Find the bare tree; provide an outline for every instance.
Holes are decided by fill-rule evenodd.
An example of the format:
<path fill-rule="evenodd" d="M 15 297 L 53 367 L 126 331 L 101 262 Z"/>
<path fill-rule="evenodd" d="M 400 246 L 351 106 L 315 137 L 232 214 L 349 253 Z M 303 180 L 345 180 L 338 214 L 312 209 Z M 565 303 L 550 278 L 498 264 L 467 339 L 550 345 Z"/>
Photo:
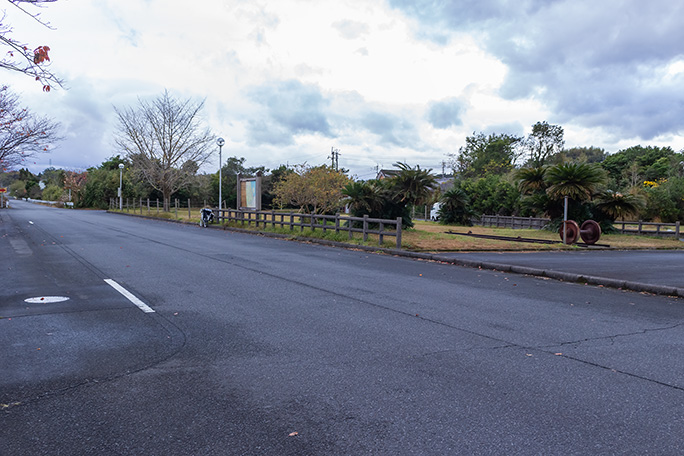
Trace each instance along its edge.
<path fill-rule="evenodd" d="M 0 88 L 0 167 L 5 171 L 20 164 L 39 153 L 47 152 L 51 143 L 55 142 L 61 139 L 58 133 L 59 124 L 46 117 L 38 117 L 26 108 L 22 108 L 19 104 L 18 97 L 5 86 Z"/>
<path fill-rule="evenodd" d="M 152 187 L 161 192 L 164 199 L 164 209 L 168 212 L 170 198 L 173 193 L 187 185 L 198 169 L 210 156 L 209 146 L 213 143 L 214 138 L 209 129 L 201 126 L 199 114 L 205 102 L 194 103 L 190 100 L 176 100 L 165 90 L 163 94 L 151 102 L 139 100 L 137 108 L 115 109 L 119 122 L 119 129 L 116 142 Z"/>
<path fill-rule="evenodd" d="M 43 85 L 43 90 L 49 92 L 54 84 L 62 86 L 62 81 L 48 69 L 50 59 L 48 54 L 50 50 L 49 46 L 41 45 L 32 50 L 28 45 L 11 37 L 13 30 L 6 22 L 7 14 L 4 10 L 0 19 L 0 45 L 9 48 L 0 59 L 0 68 L 23 73 L 32 77 Z M 17 10 L 28 15 L 45 27 L 52 28 L 49 24 L 41 19 L 39 14 L 30 12 L 24 8 L 24 4 L 40 7 L 47 3 L 51 3 L 58 0 L 5 0 Z"/>

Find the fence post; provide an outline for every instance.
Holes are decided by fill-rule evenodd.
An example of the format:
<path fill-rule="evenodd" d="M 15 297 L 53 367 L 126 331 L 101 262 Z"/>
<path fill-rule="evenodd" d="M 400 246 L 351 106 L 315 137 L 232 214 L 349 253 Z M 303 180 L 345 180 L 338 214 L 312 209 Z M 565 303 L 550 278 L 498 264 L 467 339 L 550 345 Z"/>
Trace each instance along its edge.
<path fill-rule="evenodd" d="M 339 220 L 340 214 L 338 211 L 335 216 L 335 233 L 338 234 L 339 234 Z"/>
<path fill-rule="evenodd" d="M 396 248 L 401 251 L 402 233 L 402 217 L 397 217 L 396 236 Z"/>
<path fill-rule="evenodd" d="M 150 212 L 150 200 L 151 199 L 147 198 L 147 213 L 149 216 Z"/>
<path fill-rule="evenodd" d="M 382 246 L 384 238 L 383 234 L 384 228 L 384 224 L 383 222 L 379 222 L 379 246 Z"/>
<path fill-rule="evenodd" d="M 675 234 L 677 239 L 679 239 L 680 231 L 680 221 L 677 221 L 675 224 Z"/>
<path fill-rule="evenodd" d="M 272 230 L 273 229 L 275 229 L 276 223 L 275 218 L 276 218 L 275 214 L 275 210 L 272 210 L 271 213 Z"/>
<path fill-rule="evenodd" d="M 638 234 L 641 235 L 642 233 L 642 220 L 639 220 L 638 225 Z"/>
<path fill-rule="evenodd" d="M 126 211 L 129 212 L 129 199 L 127 196 L 126 201 Z"/>
<path fill-rule="evenodd" d="M 291 211 L 289 214 L 290 223 L 289 224 L 291 232 L 294 228 L 294 215 Z"/>
<path fill-rule="evenodd" d="M 175 219 L 178 219 L 178 200 L 176 197 L 175 202 L 174 211 L 175 215 Z"/>
<path fill-rule="evenodd" d="M 142 199 L 141 197 L 139 201 L 140 211 L 141 216 L 143 214 L 143 210 Z"/>
<path fill-rule="evenodd" d="M 363 240 L 364 242 L 367 241 L 368 235 L 368 215 L 366 214 L 364 214 L 363 219 Z"/>

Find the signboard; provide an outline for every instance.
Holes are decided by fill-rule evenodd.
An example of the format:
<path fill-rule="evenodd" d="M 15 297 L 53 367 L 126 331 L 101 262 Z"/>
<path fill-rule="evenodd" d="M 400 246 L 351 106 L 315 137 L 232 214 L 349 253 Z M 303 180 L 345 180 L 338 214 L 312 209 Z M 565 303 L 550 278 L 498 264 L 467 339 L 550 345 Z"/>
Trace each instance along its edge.
<path fill-rule="evenodd" d="M 238 174 L 237 193 L 237 208 L 241 210 L 254 210 L 258 211 L 261 210 L 261 173 L 259 172 L 256 177 L 248 178 L 244 178 Z"/>
<path fill-rule="evenodd" d="M 7 192 L 7 188 L 4 188 L 0 187 L 0 193 L 5 193 Z"/>
<path fill-rule="evenodd" d="M 241 180 L 241 195 L 240 208 L 256 208 L 256 180 Z"/>

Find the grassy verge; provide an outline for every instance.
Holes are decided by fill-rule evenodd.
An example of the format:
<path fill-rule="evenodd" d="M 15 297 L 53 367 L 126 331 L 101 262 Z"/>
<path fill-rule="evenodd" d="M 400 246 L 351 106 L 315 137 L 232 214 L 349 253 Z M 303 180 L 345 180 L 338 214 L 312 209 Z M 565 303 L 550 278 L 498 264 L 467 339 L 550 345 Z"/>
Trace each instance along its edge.
<path fill-rule="evenodd" d="M 561 243 L 558 233 L 541 230 L 478 227 L 447 226 L 425 221 L 415 221 L 415 228 L 402 231 L 402 248 L 407 250 L 427 252 L 458 251 L 529 251 L 572 250 L 583 249 L 577 246 L 566 246 Z M 243 229 L 251 231 L 281 234 L 293 239 L 311 238 L 327 240 L 355 245 L 378 246 L 378 237 L 371 234 L 365 243 L 359 233 L 354 233 L 354 237 L 350 240 L 346 232 L 335 233 L 334 230 L 311 229 L 306 227 L 302 232 L 296 227 L 293 231 L 288 228 L 244 226 L 239 223 L 224 224 L 229 227 Z M 603 234 L 598 244 L 606 244 L 615 249 L 684 249 L 684 243 L 671 237 L 641 236 L 622 234 Z M 139 211 L 128 214 L 147 216 L 164 219 L 178 220 L 190 223 L 199 223 L 199 209 L 193 211 L 189 218 L 187 209 L 168 212 L 156 212 L 156 208 L 149 212 L 144 208 L 141 215 Z M 555 244 L 535 244 L 501 240 L 485 239 L 447 234 L 446 231 L 504 236 L 551 240 L 558 242 Z M 385 236 L 382 248 L 396 248 L 394 237 Z"/>
<path fill-rule="evenodd" d="M 411 250 L 424 251 L 462 251 L 485 250 L 498 251 L 502 250 L 525 251 L 562 250 L 583 249 L 577 246 L 566 246 L 562 244 L 558 233 L 543 230 L 498 228 L 446 226 L 431 222 L 416 221 L 414 230 L 407 230 L 403 235 L 404 244 L 408 245 Z M 599 240 L 598 244 L 606 244 L 617 249 L 684 249 L 684 243 L 671 237 L 640 236 L 621 234 L 603 234 Z M 497 240 L 475 238 L 446 234 L 445 231 L 515 237 L 539 239 L 557 241 L 559 244 L 536 244 Z"/>

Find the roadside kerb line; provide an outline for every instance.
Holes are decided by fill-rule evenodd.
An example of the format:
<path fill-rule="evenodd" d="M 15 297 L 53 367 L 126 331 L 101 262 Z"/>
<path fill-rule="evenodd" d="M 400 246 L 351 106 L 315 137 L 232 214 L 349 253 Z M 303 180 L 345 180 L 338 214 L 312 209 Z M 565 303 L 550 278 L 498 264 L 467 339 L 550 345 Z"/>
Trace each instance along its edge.
<path fill-rule="evenodd" d="M 124 296 L 145 313 L 155 313 L 155 311 L 115 281 L 111 279 L 104 279 L 104 281 Z"/>

